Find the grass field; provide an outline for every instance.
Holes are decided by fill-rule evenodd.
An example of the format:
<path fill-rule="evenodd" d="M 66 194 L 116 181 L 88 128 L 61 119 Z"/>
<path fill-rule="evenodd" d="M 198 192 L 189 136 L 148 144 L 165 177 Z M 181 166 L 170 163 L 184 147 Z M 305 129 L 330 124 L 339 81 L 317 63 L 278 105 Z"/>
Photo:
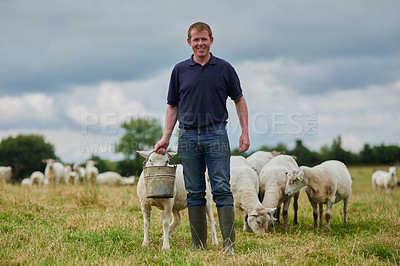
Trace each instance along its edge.
<path fill-rule="evenodd" d="M 143 221 L 135 186 L 125 187 L 98 187 L 95 198 L 91 189 L 84 186 L 32 187 L 23 187 L 8 184 L 0 186 L 0 265 L 28 264 L 41 265 L 45 264 L 72 265 L 102 264 L 109 265 L 150 264 L 205 265 L 310 264 L 380 265 L 385 264 L 400 265 L 400 188 L 396 187 L 392 194 L 381 193 L 373 193 L 370 179 L 373 171 L 372 167 L 350 167 L 353 181 L 348 224 L 343 224 L 343 205 L 341 201 L 333 207 L 330 233 L 322 229 L 315 230 L 313 226 L 312 209 L 304 192 L 300 195 L 299 210 L 299 226 L 290 225 L 286 231 L 277 225 L 270 232 L 262 235 L 242 231 L 243 222 L 242 213 L 236 210 L 236 255 L 232 257 L 224 257 L 221 252 L 221 245 L 212 246 L 210 232 L 208 239 L 209 251 L 197 252 L 190 252 L 191 240 L 188 221 L 187 210 L 183 211 L 182 222 L 170 239 L 171 251 L 161 252 L 162 238 L 161 211 L 153 208 L 149 247 L 142 247 L 143 233 Z M 293 210 L 292 205 L 289 210 L 289 224 L 293 218 Z M 222 242 L 219 230 L 218 231 L 219 242 Z"/>

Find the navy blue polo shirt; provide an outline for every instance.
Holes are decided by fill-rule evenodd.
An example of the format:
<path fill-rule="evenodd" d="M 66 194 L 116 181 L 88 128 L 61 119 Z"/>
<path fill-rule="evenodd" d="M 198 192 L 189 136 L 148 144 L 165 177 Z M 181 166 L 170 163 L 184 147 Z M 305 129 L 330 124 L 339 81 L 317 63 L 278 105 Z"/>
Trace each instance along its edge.
<path fill-rule="evenodd" d="M 177 64 L 174 68 L 171 75 L 167 100 L 168 105 L 178 106 L 178 114 L 179 128 L 200 128 L 215 123 L 226 123 L 228 116 L 228 112 L 226 106 L 226 102 L 228 95 L 233 101 L 243 96 L 238 75 L 232 66 L 226 61 L 212 55 L 209 61 L 203 66 L 195 62 L 192 57 L 184 61 Z"/>

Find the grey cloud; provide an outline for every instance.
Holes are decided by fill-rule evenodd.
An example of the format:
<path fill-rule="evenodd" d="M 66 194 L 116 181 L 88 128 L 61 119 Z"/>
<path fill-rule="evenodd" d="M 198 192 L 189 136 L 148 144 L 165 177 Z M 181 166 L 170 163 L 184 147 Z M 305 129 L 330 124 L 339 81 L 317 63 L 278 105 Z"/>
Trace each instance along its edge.
<path fill-rule="evenodd" d="M 0 43 L 0 56 L 5 63 L 0 66 L 0 90 L 5 91 L 50 91 L 66 89 L 68 84 L 92 84 L 106 80 L 120 81 L 147 78 L 165 69 L 170 69 L 177 61 L 182 60 L 191 53 L 185 42 L 187 26 L 196 20 L 204 20 L 210 22 L 215 34 L 214 53 L 236 64 L 244 60 L 271 60 L 282 57 L 307 63 L 313 63 L 326 58 L 360 57 L 373 56 L 393 59 L 399 62 L 400 48 L 396 45 L 400 42 L 398 10 L 400 5 L 397 1 L 387 1 L 383 4 L 377 4 L 373 1 L 333 2 L 306 1 L 301 2 L 287 1 L 253 1 L 245 5 L 241 2 L 224 1 L 218 2 L 205 1 L 204 5 L 212 7 L 205 13 L 195 9 L 197 4 L 185 1 L 168 2 L 106 1 L 87 2 L 70 1 L 58 2 L 41 0 L 31 6 L 29 1 L 15 1 L 2 2 L 2 10 L 0 20 L 0 32 L 6 41 Z M 399 65 L 385 65 L 385 58 L 380 66 L 374 67 L 363 66 L 371 82 L 379 82 L 388 75 L 392 80 L 399 72 Z M 339 72 L 344 86 L 353 79 Z M 334 75 L 324 82 L 328 83 L 340 80 Z"/>

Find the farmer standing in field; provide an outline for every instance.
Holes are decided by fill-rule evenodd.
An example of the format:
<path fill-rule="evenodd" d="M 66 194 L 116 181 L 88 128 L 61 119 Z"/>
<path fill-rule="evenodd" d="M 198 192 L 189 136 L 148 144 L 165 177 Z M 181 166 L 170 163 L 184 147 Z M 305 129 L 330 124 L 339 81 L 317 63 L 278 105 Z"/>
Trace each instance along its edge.
<path fill-rule="evenodd" d="M 187 199 L 188 212 L 192 238 L 192 250 L 206 249 L 207 231 L 206 208 L 206 188 L 205 171 L 208 170 L 214 200 L 217 207 L 223 241 L 224 253 L 230 255 L 234 253 L 235 232 L 234 227 L 234 201 L 230 186 L 230 147 L 226 127 L 228 116 L 226 101 L 228 96 L 234 101 L 239 119 L 242 131 L 239 141 L 239 152 L 247 151 L 250 145 L 248 129 L 248 114 L 246 102 L 243 96 L 238 76 L 232 66 L 227 62 L 210 53 L 210 48 L 213 43 L 213 38 L 210 26 L 205 23 L 197 22 L 189 27 L 187 41 L 193 52 L 191 58 L 177 64 L 173 69 L 168 90 L 166 118 L 162 138 L 155 146 L 154 151 L 161 154 L 165 154 L 177 119 L 179 123 L 178 157 L 183 167 L 185 186 L 188 192 Z"/>

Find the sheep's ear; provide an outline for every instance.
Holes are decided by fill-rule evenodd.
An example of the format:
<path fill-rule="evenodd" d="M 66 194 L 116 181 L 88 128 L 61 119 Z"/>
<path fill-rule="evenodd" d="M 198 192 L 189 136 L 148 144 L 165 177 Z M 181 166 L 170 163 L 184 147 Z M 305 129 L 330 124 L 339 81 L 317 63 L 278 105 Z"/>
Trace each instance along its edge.
<path fill-rule="evenodd" d="M 168 155 L 169 153 L 169 158 L 171 159 L 178 154 L 175 152 L 167 152 Z"/>
<path fill-rule="evenodd" d="M 137 151 L 140 155 L 146 158 L 148 157 L 151 152 L 152 151 Z"/>
<path fill-rule="evenodd" d="M 302 174 L 299 176 L 296 177 L 301 181 L 305 180 L 304 179 L 304 174 Z"/>
<path fill-rule="evenodd" d="M 275 212 L 277 208 L 265 208 L 266 212 L 269 213 Z"/>
<path fill-rule="evenodd" d="M 258 215 L 256 211 L 255 210 L 250 214 L 248 215 L 250 216 L 257 216 Z"/>
<path fill-rule="evenodd" d="M 276 221 L 278 219 L 269 214 L 269 216 L 272 221 Z"/>

